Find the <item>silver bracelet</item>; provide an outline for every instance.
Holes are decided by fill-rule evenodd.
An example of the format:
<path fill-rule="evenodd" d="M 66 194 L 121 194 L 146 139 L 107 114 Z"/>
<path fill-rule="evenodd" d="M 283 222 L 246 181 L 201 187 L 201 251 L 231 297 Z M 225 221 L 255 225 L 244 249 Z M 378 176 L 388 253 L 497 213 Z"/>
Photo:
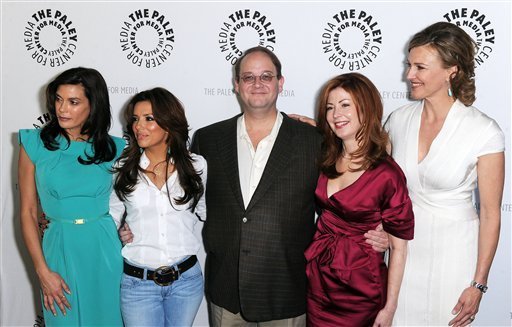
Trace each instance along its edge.
<path fill-rule="evenodd" d="M 482 293 L 486 293 L 486 292 L 488 288 L 488 286 L 481 284 L 475 281 L 472 281 L 471 286 L 476 288 L 482 292 Z"/>

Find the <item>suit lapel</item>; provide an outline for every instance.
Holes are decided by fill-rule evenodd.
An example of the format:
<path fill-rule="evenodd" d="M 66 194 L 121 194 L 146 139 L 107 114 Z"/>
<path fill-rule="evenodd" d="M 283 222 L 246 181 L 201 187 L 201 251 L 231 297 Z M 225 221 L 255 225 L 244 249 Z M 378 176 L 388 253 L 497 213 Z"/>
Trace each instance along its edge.
<path fill-rule="evenodd" d="M 234 117 L 228 122 L 228 126 L 220 132 L 220 136 L 217 141 L 218 156 L 224 167 L 225 173 L 231 187 L 236 200 L 242 209 L 245 209 L 240 186 L 237 150 L 237 120 L 241 114 Z"/>
<path fill-rule="evenodd" d="M 266 192 L 269 187 L 275 182 L 277 178 L 290 163 L 290 159 L 294 151 L 293 132 L 290 123 L 290 118 L 283 113 L 283 121 L 279 131 L 270 155 L 265 167 L 263 174 L 247 208 L 247 211 L 251 210 L 253 206 L 257 203 Z"/>

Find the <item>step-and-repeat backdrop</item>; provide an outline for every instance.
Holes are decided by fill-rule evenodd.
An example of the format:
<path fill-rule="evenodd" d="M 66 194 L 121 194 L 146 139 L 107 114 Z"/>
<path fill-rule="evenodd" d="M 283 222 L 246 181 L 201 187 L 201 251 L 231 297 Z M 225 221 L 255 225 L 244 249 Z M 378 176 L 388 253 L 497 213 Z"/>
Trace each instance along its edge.
<path fill-rule="evenodd" d="M 0 326 L 43 326 L 37 279 L 20 233 L 17 177 L 17 131 L 21 128 L 41 128 L 50 118 L 44 107 L 44 90 L 47 83 L 62 71 L 75 66 L 94 67 L 102 73 L 108 83 L 113 114 L 113 135 L 122 135 L 121 112 L 128 99 L 137 92 L 157 86 L 166 87 L 184 103 L 192 132 L 198 128 L 232 116 L 240 112 L 232 81 L 232 67 L 245 49 L 257 45 L 267 47 L 275 52 L 283 62 L 284 88 L 278 100 L 278 110 L 312 116 L 317 93 L 324 82 L 337 74 L 357 71 L 370 77 L 380 90 L 387 114 L 408 102 L 408 90 L 405 80 L 406 43 L 414 33 L 437 21 L 447 21 L 463 27 L 480 46 L 476 57 L 477 107 L 498 121 L 506 136 L 507 175 L 502 210 L 502 229 L 499 248 L 489 278 L 489 291 L 485 294 L 475 325 L 484 326 L 502 326 L 511 324 L 511 272 L 510 123 L 511 101 L 511 5 L 509 1 L 469 2 L 386 2 L 225 2 L 145 2 L 97 1 L 39 2 L 3 1 L 1 5 L 1 179 L 1 217 Z M 195 322 L 196 326 L 208 326 L 206 306 L 204 300 Z M 204 261 L 203 251 L 199 256 Z"/>

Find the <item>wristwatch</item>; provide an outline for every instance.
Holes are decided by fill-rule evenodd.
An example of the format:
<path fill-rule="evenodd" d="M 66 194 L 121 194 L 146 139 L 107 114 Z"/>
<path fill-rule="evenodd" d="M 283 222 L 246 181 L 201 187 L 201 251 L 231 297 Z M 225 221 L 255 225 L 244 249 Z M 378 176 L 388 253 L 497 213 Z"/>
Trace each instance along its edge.
<path fill-rule="evenodd" d="M 481 284 L 475 281 L 472 281 L 471 286 L 476 288 L 482 292 L 482 293 L 486 293 L 486 292 L 488 288 L 488 286 Z"/>

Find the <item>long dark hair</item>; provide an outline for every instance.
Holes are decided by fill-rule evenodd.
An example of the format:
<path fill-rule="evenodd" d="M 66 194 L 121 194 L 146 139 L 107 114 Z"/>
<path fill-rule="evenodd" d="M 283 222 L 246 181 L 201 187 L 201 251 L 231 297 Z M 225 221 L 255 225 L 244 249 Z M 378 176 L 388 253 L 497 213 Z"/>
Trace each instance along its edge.
<path fill-rule="evenodd" d="M 351 95 L 352 99 L 355 104 L 361 126 L 355 137 L 359 147 L 352 155 L 357 161 L 355 162 L 361 166 L 356 169 L 348 169 L 351 171 L 359 171 L 373 168 L 387 156 L 386 147 L 388 143 L 388 136 L 382 126 L 383 106 L 380 98 L 380 94 L 375 86 L 368 78 L 361 74 L 357 73 L 347 73 L 335 77 L 328 81 L 321 90 L 318 103 L 318 114 L 317 119 L 319 128 L 324 137 L 322 145 L 322 157 L 320 167 L 321 171 L 329 178 L 335 178 L 342 174 L 336 170 L 336 163 L 339 157 L 344 154 L 344 145 L 342 140 L 335 135 L 326 119 L 327 103 L 330 92 L 337 88 L 341 88 Z"/>
<path fill-rule="evenodd" d="M 103 162 L 108 162 L 114 159 L 116 154 L 116 146 L 113 140 L 108 134 L 111 124 L 111 117 L 109 97 L 107 86 L 105 81 L 101 74 L 95 69 L 81 67 L 77 67 L 65 71 L 56 77 L 46 88 L 46 107 L 51 116 L 51 121 L 41 129 L 41 138 L 45 147 L 50 151 L 54 151 L 59 148 L 59 144 L 56 138 L 61 134 L 70 145 L 70 139 L 68 135 L 58 122 L 55 105 L 57 89 L 62 85 L 82 85 L 85 95 L 89 101 L 90 109 L 90 114 L 81 129 L 81 134 L 89 136 L 87 142 L 92 143 L 93 150 L 93 154 L 85 153 L 86 159 L 79 155 L 78 160 L 81 164 L 99 164 Z"/>
<path fill-rule="evenodd" d="M 119 164 L 115 170 L 117 174 L 114 184 L 114 190 L 120 199 L 127 200 L 127 196 L 135 189 L 140 173 L 146 172 L 139 165 L 142 151 L 135 140 L 135 136 L 132 128 L 134 109 L 137 102 L 146 101 L 151 103 L 154 119 L 159 126 L 168 133 L 166 159 L 166 173 L 165 180 L 168 180 L 168 163 L 173 160 L 180 184 L 184 191 L 184 195 L 173 200 L 178 204 L 185 204 L 192 200 L 189 209 L 194 210 L 205 190 L 199 173 L 195 170 L 192 159 L 187 147 L 189 139 L 189 128 L 184 109 L 180 101 L 171 93 L 163 88 L 156 88 L 136 94 L 129 102 L 125 111 L 126 131 L 130 138 L 129 146 L 125 148 L 119 160 Z M 169 195 L 168 183 L 165 183 Z M 171 205 L 173 201 L 169 198 Z"/>

